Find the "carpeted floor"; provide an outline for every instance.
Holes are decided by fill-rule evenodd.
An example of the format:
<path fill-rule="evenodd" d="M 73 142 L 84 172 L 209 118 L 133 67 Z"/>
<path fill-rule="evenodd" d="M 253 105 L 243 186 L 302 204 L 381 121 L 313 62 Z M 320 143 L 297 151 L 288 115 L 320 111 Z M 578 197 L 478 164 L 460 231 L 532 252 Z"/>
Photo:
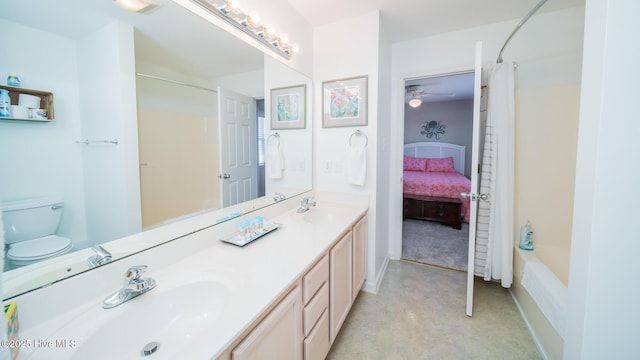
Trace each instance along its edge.
<path fill-rule="evenodd" d="M 461 230 L 457 230 L 445 225 L 435 222 L 411 219 L 404 219 L 403 225 L 402 258 L 408 260 L 463 271 L 467 271 L 468 253 L 468 244 L 469 224 L 463 223 Z"/>

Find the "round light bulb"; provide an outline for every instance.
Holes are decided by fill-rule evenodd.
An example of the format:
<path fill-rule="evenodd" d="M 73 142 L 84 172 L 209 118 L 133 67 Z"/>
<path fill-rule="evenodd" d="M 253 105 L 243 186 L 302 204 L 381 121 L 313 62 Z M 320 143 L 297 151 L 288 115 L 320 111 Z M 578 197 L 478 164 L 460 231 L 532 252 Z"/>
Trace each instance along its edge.
<path fill-rule="evenodd" d="M 409 101 L 409 105 L 414 108 L 416 108 L 420 106 L 422 102 L 421 99 L 417 98 L 414 98 Z"/>

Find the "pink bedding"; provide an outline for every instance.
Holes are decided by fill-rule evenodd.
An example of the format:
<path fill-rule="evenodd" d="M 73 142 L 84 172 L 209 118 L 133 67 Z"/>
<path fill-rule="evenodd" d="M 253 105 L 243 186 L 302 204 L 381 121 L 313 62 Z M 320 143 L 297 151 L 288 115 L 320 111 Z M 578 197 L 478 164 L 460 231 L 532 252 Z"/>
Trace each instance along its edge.
<path fill-rule="evenodd" d="M 470 192 L 470 180 L 459 173 L 455 172 L 434 172 L 412 171 L 404 171 L 403 186 L 403 193 L 414 195 L 422 195 L 439 197 L 458 198 L 462 200 L 462 204 L 461 209 L 464 215 L 463 222 L 469 223 L 469 199 L 461 199 L 460 192 Z"/>

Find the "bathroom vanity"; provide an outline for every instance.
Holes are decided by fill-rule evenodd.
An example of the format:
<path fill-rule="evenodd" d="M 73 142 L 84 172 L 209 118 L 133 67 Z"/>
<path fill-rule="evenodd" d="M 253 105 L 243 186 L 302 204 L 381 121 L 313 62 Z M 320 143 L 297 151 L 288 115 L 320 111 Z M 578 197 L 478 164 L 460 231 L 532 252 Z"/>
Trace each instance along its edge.
<path fill-rule="evenodd" d="M 21 339 L 39 339 L 61 344 L 70 341 L 68 347 L 32 347 L 21 349 L 20 359 L 75 359 L 90 354 L 92 359 L 139 358 L 145 346 L 158 342 L 153 359 L 187 358 L 192 359 L 243 359 L 264 358 L 274 354 L 280 359 L 324 359 L 337 335 L 366 277 L 367 249 L 367 221 L 368 197 L 353 196 L 349 199 L 329 194 L 315 194 L 317 205 L 302 214 L 295 212 L 302 198 L 314 194 L 306 193 L 245 216 L 252 217 L 259 215 L 270 221 L 281 224 L 277 230 L 242 248 L 219 241 L 234 231 L 236 220 L 201 230 L 174 241 L 16 298 L 21 316 Z M 122 285 L 126 270 L 134 265 L 148 265 L 146 275 L 156 281 L 155 289 L 111 309 L 102 309 L 103 299 Z M 46 309 L 40 305 L 46 301 Z"/>

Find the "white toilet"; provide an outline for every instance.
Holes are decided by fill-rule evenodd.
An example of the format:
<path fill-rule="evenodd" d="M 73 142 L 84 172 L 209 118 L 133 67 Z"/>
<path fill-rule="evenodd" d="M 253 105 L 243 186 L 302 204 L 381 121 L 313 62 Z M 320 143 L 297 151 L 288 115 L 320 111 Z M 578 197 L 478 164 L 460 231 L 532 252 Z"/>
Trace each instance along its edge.
<path fill-rule="evenodd" d="M 2 204 L 5 237 L 7 266 L 10 270 L 64 254 L 70 251 L 72 247 L 72 240 L 55 235 L 61 220 L 64 207 L 64 203 L 61 198 L 48 197 L 6 202 Z"/>

